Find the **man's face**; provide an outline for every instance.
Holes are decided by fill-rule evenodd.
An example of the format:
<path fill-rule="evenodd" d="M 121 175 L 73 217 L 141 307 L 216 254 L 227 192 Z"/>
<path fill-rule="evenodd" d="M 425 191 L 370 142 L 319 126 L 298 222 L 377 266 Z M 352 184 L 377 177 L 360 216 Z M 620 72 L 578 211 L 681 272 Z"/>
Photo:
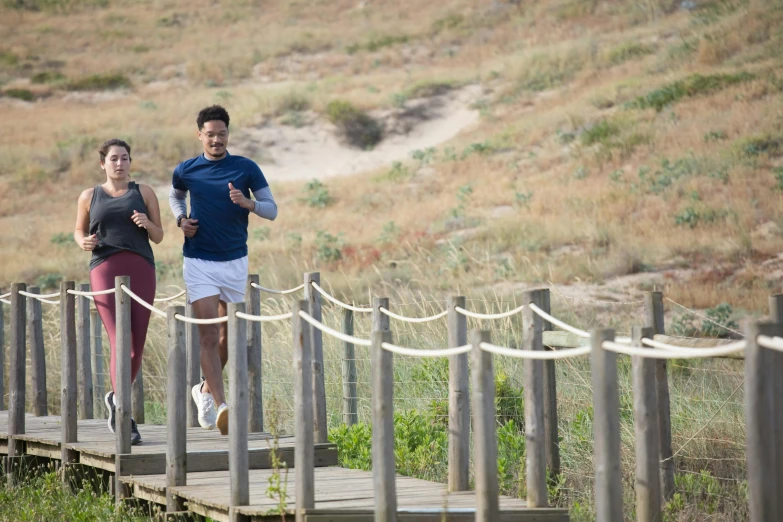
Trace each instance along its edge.
<path fill-rule="evenodd" d="M 202 143 L 205 154 L 214 159 L 220 158 L 225 155 L 229 135 L 227 126 L 223 121 L 217 120 L 204 122 L 203 128 L 199 130 L 198 137 Z"/>

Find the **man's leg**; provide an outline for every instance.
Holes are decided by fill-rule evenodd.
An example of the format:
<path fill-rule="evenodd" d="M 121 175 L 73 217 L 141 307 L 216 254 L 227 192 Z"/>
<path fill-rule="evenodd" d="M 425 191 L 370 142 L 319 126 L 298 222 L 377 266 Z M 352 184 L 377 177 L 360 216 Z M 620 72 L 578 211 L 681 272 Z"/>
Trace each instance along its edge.
<path fill-rule="evenodd" d="M 222 375 L 222 370 L 228 358 L 222 355 L 227 351 L 223 348 L 222 329 L 217 325 L 211 324 L 209 325 L 198 325 L 201 346 L 200 363 L 206 382 L 202 389 L 202 393 L 211 393 L 217 406 L 225 403 L 225 396 Z M 219 296 L 215 295 L 200 299 L 192 303 L 194 315 L 200 319 L 210 319 L 226 315 L 226 305 L 220 306 Z"/>

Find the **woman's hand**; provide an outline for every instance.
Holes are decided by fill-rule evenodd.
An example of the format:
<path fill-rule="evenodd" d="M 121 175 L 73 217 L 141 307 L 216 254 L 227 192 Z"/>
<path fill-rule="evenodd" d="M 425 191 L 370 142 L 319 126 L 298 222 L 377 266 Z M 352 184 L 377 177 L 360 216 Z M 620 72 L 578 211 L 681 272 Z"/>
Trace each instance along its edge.
<path fill-rule="evenodd" d="M 80 243 L 80 247 L 85 251 L 93 251 L 96 247 L 98 242 L 96 234 L 91 235 L 83 237 Z"/>
<path fill-rule="evenodd" d="M 150 221 L 146 214 L 137 212 L 135 209 L 131 218 L 138 227 L 148 229 L 151 222 Z"/>

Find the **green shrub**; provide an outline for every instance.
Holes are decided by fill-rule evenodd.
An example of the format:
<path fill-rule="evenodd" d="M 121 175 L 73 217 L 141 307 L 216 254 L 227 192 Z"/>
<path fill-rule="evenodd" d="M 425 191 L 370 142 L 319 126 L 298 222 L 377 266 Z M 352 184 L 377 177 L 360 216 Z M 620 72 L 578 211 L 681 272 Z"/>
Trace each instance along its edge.
<path fill-rule="evenodd" d="M 433 31 L 437 33 L 446 30 L 454 29 L 460 27 L 464 23 L 465 19 L 463 15 L 455 13 L 450 13 L 444 17 L 435 21 L 433 24 Z"/>
<path fill-rule="evenodd" d="M 14 98 L 29 102 L 35 101 L 36 98 L 34 93 L 27 89 L 13 88 L 2 91 L 2 95 L 7 97 Z"/>
<path fill-rule="evenodd" d="M 50 241 L 52 244 L 59 245 L 65 245 L 70 243 L 74 240 L 72 234 L 61 232 L 62 233 L 57 233 L 51 236 Z"/>
<path fill-rule="evenodd" d="M 662 159 L 660 167 L 653 172 L 651 168 L 645 166 L 640 167 L 638 171 L 639 184 L 632 184 L 632 190 L 639 190 L 650 193 L 657 194 L 661 193 L 673 185 L 677 180 L 695 175 L 701 172 L 702 165 L 698 158 L 691 156 L 688 156 L 678 159 L 673 162 L 666 158 Z"/>
<path fill-rule="evenodd" d="M 278 116 L 284 114 L 292 112 L 300 112 L 308 110 L 310 107 L 310 101 L 307 96 L 298 92 L 292 91 L 287 93 L 278 100 L 276 106 L 276 113 Z"/>
<path fill-rule="evenodd" d="M 679 226 L 686 226 L 692 229 L 703 223 L 713 223 L 726 217 L 728 213 L 724 210 L 717 210 L 709 208 L 704 208 L 700 209 L 692 206 L 689 206 L 680 213 L 675 216 L 675 224 Z"/>
<path fill-rule="evenodd" d="M 321 230 L 316 233 L 315 245 L 316 247 L 316 254 L 319 260 L 325 262 L 332 262 L 340 260 L 342 257 L 341 249 L 343 245 L 343 235 L 341 232 L 336 236 Z"/>
<path fill-rule="evenodd" d="M 398 238 L 401 232 L 399 228 L 394 221 L 390 221 L 384 224 L 382 232 L 380 236 L 379 241 L 386 244 L 395 242 Z"/>
<path fill-rule="evenodd" d="M 5 51 L 0 51 L 0 66 L 9 67 L 15 67 L 19 62 L 19 57 L 11 52 Z"/>
<path fill-rule="evenodd" d="M 773 175 L 777 183 L 774 188 L 779 191 L 783 191 L 783 167 L 778 167 L 773 170 Z"/>
<path fill-rule="evenodd" d="M 608 62 L 613 65 L 617 65 L 629 60 L 645 56 L 654 53 L 657 48 L 653 45 L 636 42 L 627 42 L 611 49 L 608 54 L 607 57 Z"/>
<path fill-rule="evenodd" d="M 584 130 L 580 135 L 581 140 L 583 145 L 588 146 L 598 143 L 602 143 L 606 144 L 610 138 L 619 134 L 620 130 L 619 125 L 613 121 L 607 120 L 601 120 L 601 121 Z"/>
<path fill-rule="evenodd" d="M 89 91 L 114 90 L 124 88 L 130 88 L 132 85 L 130 80 L 125 75 L 118 73 L 109 73 L 107 74 L 96 74 L 77 79 L 72 80 L 65 85 L 69 90 L 76 91 Z"/>
<path fill-rule="evenodd" d="M 326 108 L 326 115 L 331 122 L 335 124 L 351 145 L 366 149 L 372 148 L 382 140 L 382 128 L 380 124 L 366 113 L 358 109 L 348 102 L 341 100 L 336 100 L 329 103 Z"/>
<path fill-rule="evenodd" d="M 325 208 L 333 201 L 324 183 L 319 180 L 315 179 L 306 183 L 304 189 L 306 196 L 300 200 L 309 206 L 317 208 Z"/>
<path fill-rule="evenodd" d="M 711 337 L 728 337 L 731 329 L 738 330 L 738 323 L 732 319 L 734 312 L 730 304 L 726 303 L 721 303 L 715 307 L 707 309 L 705 313 L 708 320 L 703 320 L 701 331 L 704 336 Z"/>
<path fill-rule="evenodd" d="M 271 232 L 271 228 L 267 226 L 263 226 L 253 230 L 253 237 L 258 241 L 264 241 L 269 239 Z"/>
<path fill-rule="evenodd" d="M 425 80 L 416 83 L 411 87 L 405 93 L 408 98 L 418 98 L 431 97 L 447 93 L 455 87 L 455 82 L 449 81 Z"/>
<path fill-rule="evenodd" d="M 64 75 L 57 71 L 43 71 L 32 75 L 31 82 L 35 84 L 46 84 L 57 83 L 61 82 L 66 79 Z"/>
<path fill-rule="evenodd" d="M 783 135 L 777 135 L 768 134 L 749 137 L 741 140 L 735 144 L 735 148 L 741 157 L 752 158 L 764 154 L 775 156 L 783 154 Z"/>
<path fill-rule="evenodd" d="M 644 109 L 653 108 L 659 112 L 667 106 L 677 102 L 684 98 L 708 94 L 718 91 L 730 86 L 749 81 L 755 78 L 753 74 L 742 72 L 735 74 L 718 74 L 705 76 L 699 74 L 695 74 L 662 87 L 637 98 L 625 105 L 629 108 Z"/>
<path fill-rule="evenodd" d="M 47 289 L 54 288 L 58 287 L 60 282 L 63 280 L 63 276 L 58 273 L 50 273 L 39 276 L 36 280 L 36 286 L 42 287 L 42 290 Z"/>
<path fill-rule="evenodd" d="M 382 36 L 374 36 L 364 43 L 355 43 L 347 46 L 345 51 L 349 54 L 354 54 L 362 50 L 365 50 L 371 52 L 375 52 L 383 48 L 393 46 L 397 44 L 406 43 L 409 41 L 409 37 L 405 35 L 396 36 L 388 35 L 384 35 Z"/>

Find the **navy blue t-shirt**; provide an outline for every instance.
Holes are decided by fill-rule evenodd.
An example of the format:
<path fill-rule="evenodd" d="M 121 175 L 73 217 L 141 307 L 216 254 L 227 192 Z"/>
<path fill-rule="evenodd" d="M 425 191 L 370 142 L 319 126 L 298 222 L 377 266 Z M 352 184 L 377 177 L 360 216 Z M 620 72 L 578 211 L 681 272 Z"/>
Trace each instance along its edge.
<path fill-rule="evenodd" d="M 225 158 L 212 162 L 202 155 L 182 162 L 175 169 L 173 173 L 172 185 L 176 189 L 190 192 L 190 218 L 198 220 L 198 232 L 191 238 L 185 238 L 183 253 L 185 257 L 214 261 L 228 261 L 241 258 L 247 255 L 247 232 L 249 211 L 232 202 L 229 195 L 229 182 L 233 183 L 234 188 L 241 191 L 249 199 L 251 193 L 269 186 L 259 166 L 251 160 L 240 156 L 232 156 L 227 153 Z"/>

